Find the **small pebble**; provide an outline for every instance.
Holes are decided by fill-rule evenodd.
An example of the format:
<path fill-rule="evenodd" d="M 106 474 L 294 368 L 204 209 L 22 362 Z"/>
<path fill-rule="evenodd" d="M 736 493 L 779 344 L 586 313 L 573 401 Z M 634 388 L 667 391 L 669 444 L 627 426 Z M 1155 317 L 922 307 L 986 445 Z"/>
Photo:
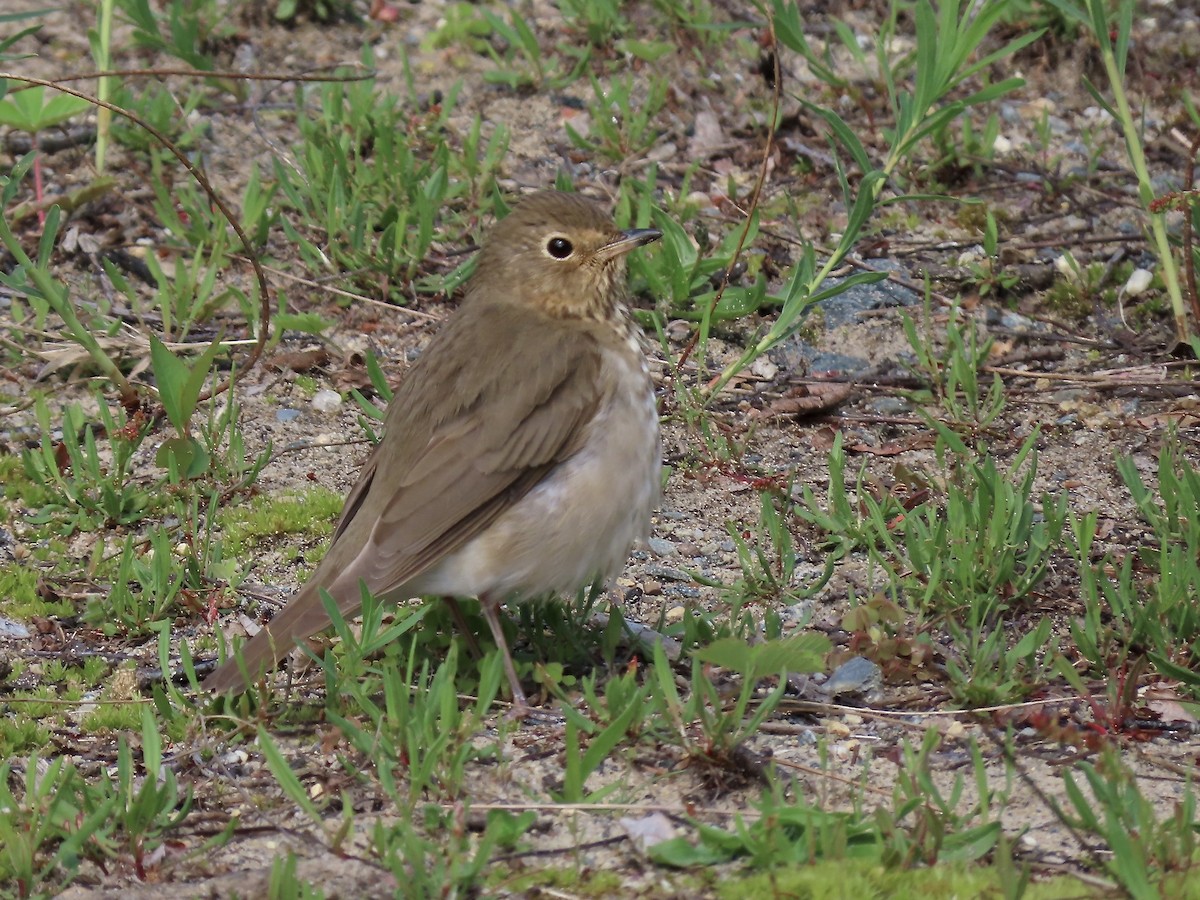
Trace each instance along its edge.
<path fill-rule="evenodd" d="M 881 681 L 881 670 L 878 665 L 862 656 L 856 656 L 839 666 L 831 675 L 828 681 L 821 687 L 821 691 L 832 698 L 847 694 L 866 694 L 878 688 Z"/>
<path fill-rule="evenodd" d="M 870 412 L 876 415 L 893 416 L 907 414 L 912 412 L 912 406 L 907 400 L 901 397 L 892 397 L 885 396 L 873 398 L 864 405 Z"/>
<path fill-rule="evenodd" d="M 848 738 L 850 734 L 850 729 L 844 722 L 837 720 L 828 720 L 824 722 L 824 726 L 828 735 L 835 738 Z"/>
<path fill-rule="evenodd" d="M 297 419 L 302 415 L 299 410 L 288 408 L 276 410 L 276 417 L 278 422 L 285 423 L 289 423 Z"/>
<path fill-rule="evenodd" d="M 1036 325 L 1032 320 L 1020 314 L 1010 310 L 1003 310 L 1000 316 L 1000 323 L 1003 327 L 1011 330 L 1026 331 L 1036 330 Z"/>
<path fill-rule="evenodd" d="M 0 617 L 0 637 L 19 639 L 25 639 L 30 637 L 30 632 L 22 623 L 5 617 Z"/>
<path fill-rule="evenodd" d="M 692 324 L 684 320 L 674 320 L 667 324 L 664 330 L 669 340 L 678 343 L 685 341 L 690 337 L 692 329 Z"/>
<path fill-rule="evenodd" d="M 985 253 L 982 247 L 977 244 L 959 253 L 956 263 L 959 267 L 966 267 L 985 258 Z"/>
<path fill-rule="evenodd" d="M 781 611 L 781 619 L 786 623 L 793 626 L 807 621 L 812 616 L 813 608 L 813 601 L 805 601 L 790 606 Z"/>
<path fill-rule="evenodd" d="M 660 565 L 652 565 L 647 567 L 647 572 L 655 578 L 666 581 L 685 582 L 689 582 L 692 580 L 690 575 L 678 569 Z"/>
<path fill-rule="evenodd" d="M 218 756 L 216 761 L 223 766 L 242 765 L 249 761 L 249 755 L 241 749 L 228 751 Z"/>
<path fill-rule="evenodd" d="M 649 579 L 644 582 L 642 586 L 642 590 L 645 595 L 652 596 L 661 595 L 663 588 L 661 582 L 653 579 Z"/>
<path fill-rule="evenodd" d="M 342 397 L 335 391 L 327 389 L 321 389 L 313 397 L 311 401 L 312 407 L 317 411 L 326 413 L 336 411 L 342 404 Z"/>
<path fill-rule="evenodd" d="M 768 381 L 774 380 L 778 374 L 779 368 L 767 356 L 760 356 L 750 367 L 751 373 L 761 379 Z"/>
<path fill-rule="evenodd" d="M 1149 270 L 1142 268 L 1137 268 L 1130 274 L 1129 278 L 1125 284 L 1123 290 L 1126 296 L 1133 297 L 1142 293 L 1150 286 L 1153 276 Z"/>
<path fill-rule="evenodd" d="M 682 621 L 686 609 L 681 605 L 670 608 L 665 612 L 664 617 L 665 621 L 669 623 L 676 623 Z"/>
<path fill-rule="evenodd" d="M 676 545 L 670 541 L 658 538 L 650 538 L 648 542 L 649 548 L 656 556 L 663 557 L 673 555 L 676 551 Z"/>

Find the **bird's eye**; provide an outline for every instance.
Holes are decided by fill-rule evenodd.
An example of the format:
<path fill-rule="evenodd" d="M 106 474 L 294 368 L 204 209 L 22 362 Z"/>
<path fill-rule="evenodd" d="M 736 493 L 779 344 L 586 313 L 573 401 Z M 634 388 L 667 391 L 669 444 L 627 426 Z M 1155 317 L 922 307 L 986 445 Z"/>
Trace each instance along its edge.
<path fill-rule="evenodd" d="M 574 249 L 572 243 L 564 237 L 554 237 L 549 240 L 546 247 L 547 252 L 554 258 L 560 260 L 565 259 L 571 255 Z"/>

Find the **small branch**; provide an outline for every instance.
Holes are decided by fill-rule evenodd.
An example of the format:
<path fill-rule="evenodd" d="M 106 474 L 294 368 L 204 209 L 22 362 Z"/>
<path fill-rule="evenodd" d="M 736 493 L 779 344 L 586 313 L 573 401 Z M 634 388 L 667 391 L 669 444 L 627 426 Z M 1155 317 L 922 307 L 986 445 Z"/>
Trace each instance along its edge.
<path fill-rule="evenodd" d="M 1197 292 L 1194 257 L 1192 218 L 1195 207 L 1194 202 L 1185 202 L 1183 210 L 1182 237 L 1186 282 L 1194 323 L 1200 328 L 1200 297 Z M 1190 144 L 1186 172 L 1186 181 L 1187 191 L 1191 193 L 1195 180 L 1195 162 L 1197 153 L 1200 152 L 1200 134 Z M 1190 194 L 1191 200 L 1195 201 L 1195 194 Z"/>
<path fill-rule="evenodd" d="M 769 17 L 767 23 L 773 66 L 771 117 L 768 126 L 765 145 L 759 171 L 746 208 L 744 224 L 735 250 L 728 264 L 721 284 L 710 303 L 706 319 L 710 321 L 739 263 L 760 198 L 768 176 L 770 159 L 774 149 L 774 143 L 781 102 L 781 82 L 782 76 L 779 60 L 779 51 L 773 19 Z M 683 349 L 676 365 L 676 373 L 680 372 L 699 342 L 701 329 L 697 329 Z"/>

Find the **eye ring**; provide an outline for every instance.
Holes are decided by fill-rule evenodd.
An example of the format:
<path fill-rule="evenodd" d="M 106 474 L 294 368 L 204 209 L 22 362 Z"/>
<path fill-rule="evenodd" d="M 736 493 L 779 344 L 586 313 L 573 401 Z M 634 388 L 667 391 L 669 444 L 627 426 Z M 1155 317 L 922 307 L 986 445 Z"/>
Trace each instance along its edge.
<path fill-rule="evenodd" d="M 546 251 L 553 259 L 563 260 L 569 257 L 574 251 L 573 244 L 567 239 L 561 236 L 554 236 L 546 243 Z"/>

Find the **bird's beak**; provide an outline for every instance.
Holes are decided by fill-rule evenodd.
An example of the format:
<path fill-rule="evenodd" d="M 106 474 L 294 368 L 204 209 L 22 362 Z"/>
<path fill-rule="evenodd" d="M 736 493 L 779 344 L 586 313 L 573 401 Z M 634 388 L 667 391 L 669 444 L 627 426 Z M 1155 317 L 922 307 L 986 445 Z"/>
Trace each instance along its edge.
<path fill-rule="evenodd" d="M 663 233 L 656 229 L 630 229 L 620 232 L 616 238 L 601 248 L 597 255 L 604 261 L 621 256 L 631 251 L 661 238 Z"/>

